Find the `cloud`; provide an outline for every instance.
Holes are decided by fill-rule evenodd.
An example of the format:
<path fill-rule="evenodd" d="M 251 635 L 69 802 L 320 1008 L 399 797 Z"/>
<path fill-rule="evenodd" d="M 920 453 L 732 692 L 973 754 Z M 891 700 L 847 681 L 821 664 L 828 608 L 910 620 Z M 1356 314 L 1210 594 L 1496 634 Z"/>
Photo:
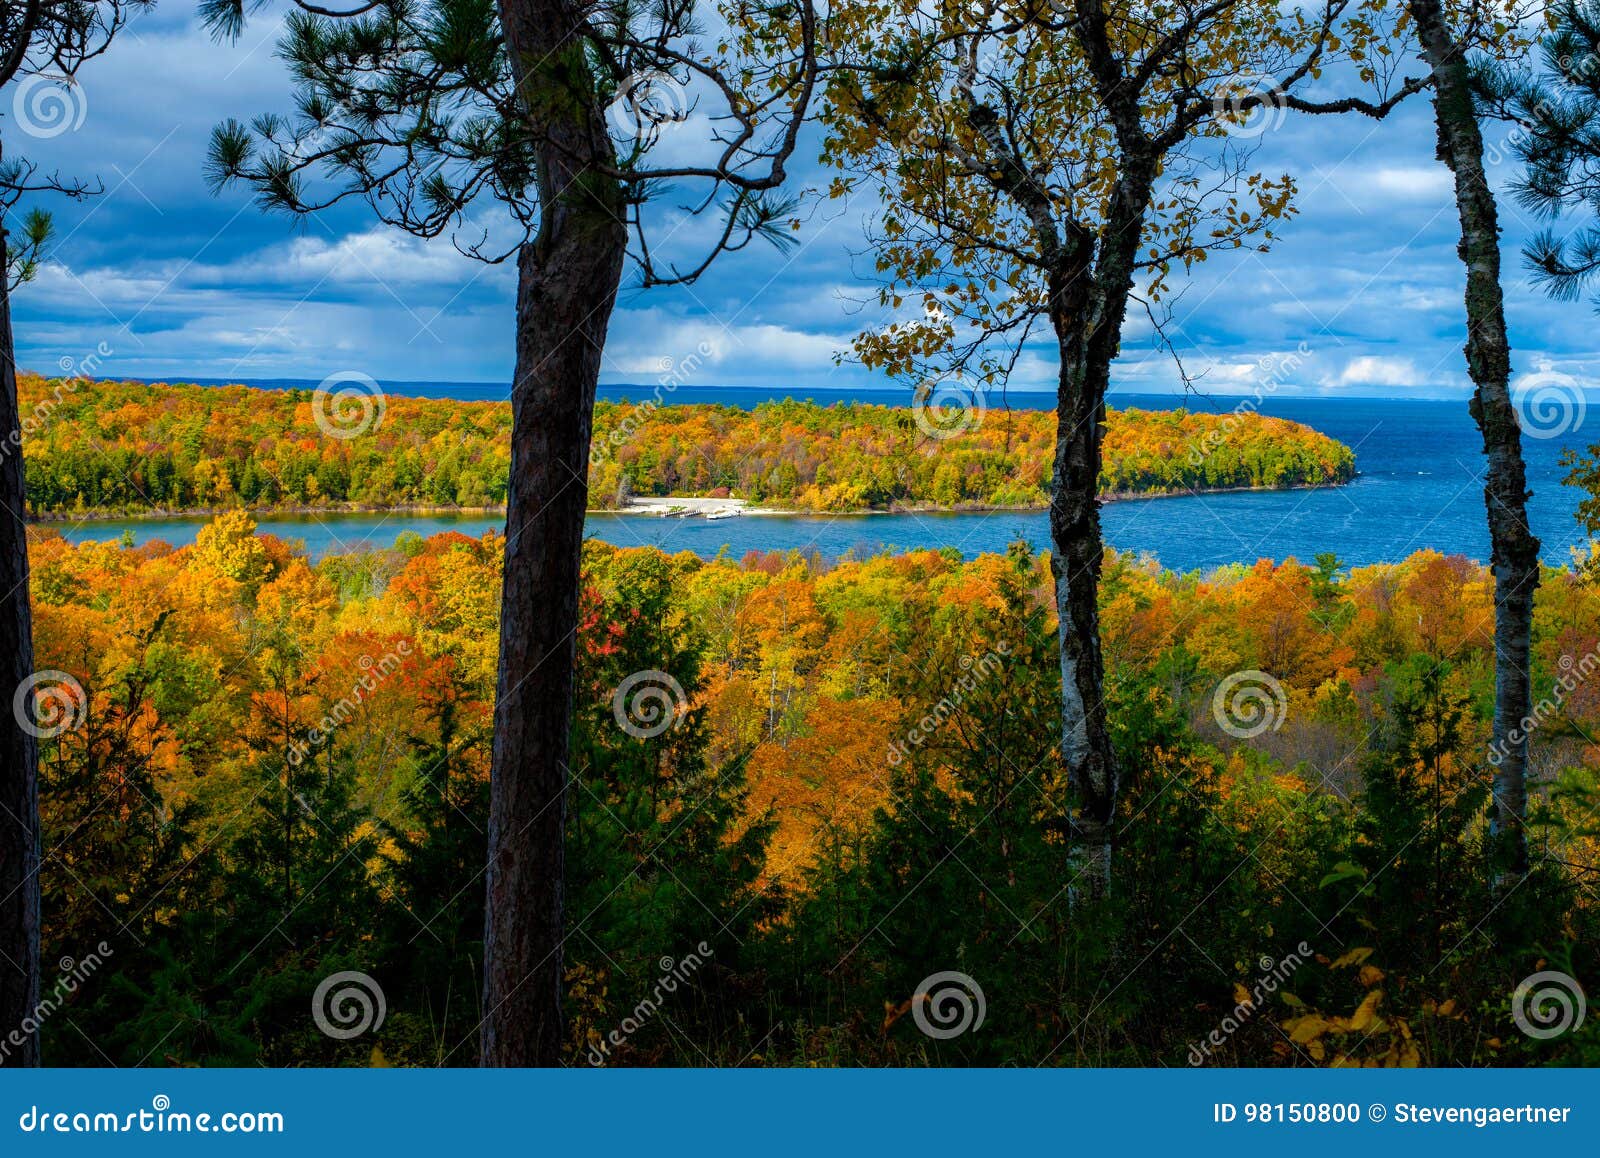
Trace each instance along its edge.
<path fill-rule="evenodd" d="M 507 266 L 490 266 L 460 253 L 448 240 L 419 238 L 379 225 L 364 231 L 333 238 L 301 237 L 263 252 L 255 259 L 218 269 L 217 275 L 228 279 L 249 278 L 306 286 L 315 282 L 399 286 L 459 284 L 490 276 L 503 283 L 515 272 Z"/>
<path fill-rule="evenodd" d="M 1441 164 L 1426 166 L 1381 167 L 1370 173 L 1363 175 L 1362 180 L 1386 196 L 1440 202 L 1450 199 L 1453 192 L 1452 174 Z"/>
<path fill-rule="evenodd" d="M 423 241 L 378 225 L 367 206 L 353 202 L 304 221 L 262 214 L 239 189 L 214 196 L 201 181 L 207 138 L 217 120 L 290 109 L 291 82 L 274 51 L 276 18 L 263 12 L 237 44 L 214 44 L 187 9 L 159 8 L 136 19 L 127 37 L 83 71 L 88 112 L 82 128 L 52 140 L 20 142 L 45 169 L 101 177 L 107 192 L 82 203 L 52 201 L 59 239 L 49 264 L 13 300 L 22 364 L 45 369 L 105 341 L 117 350 L 106 371 L 154 377 L 320 377 L 349 366 L 388 380 L 509 382 L 513 358 L 514 264 L 485 267 L 457 254 L 447 239 Z M 1280 223 L 1271 253 L 1223 252 L 1175 277 L 1169 333 L 1204 391 L 1249 392 L 1263 355 L 1306 347 L 1316 352 L 1283 388 L 1366 393 L 1458 392 L 1464 387 L 1462 281 L 1448 171 L 1431 162 L 1434 128 L 1427 100 L 1419 98 L 1380 124 L 1365 118 L 1292 118 L 1260 140 L 1259 170 L 1292 173 L 1301 184 L 1300 214 Z M 876 305 L 877 257 L 862 224 L 879 206 L 872 192 L 848 199 L 809 201 L 797 248 L 782 253 L 760 243 L 719 260 L 709 275 L 690 287 L 639 292 L 630 271 L 611 321 L 602 377 L 608 382 L 655 381 L 664 362 L 696 355 L 692 383 L 886 388 L 890 379 L 834 356 L 888 314 Z M 1519 370 L 1532 350 L 1590 380 L 1600 368 L 1588 304 L 1552 304 L 1521 275 L 1517 252 L 1533 226 L 1510 198 L 1502 198 L 1508 313 Z M 1118 388 L 1177 392 L 1180 375 L 1137 303 L 1131 304 L 1114 381 Z M 683 215 L 686 189 L 653 203 L 666 259 L 697 263 L 716 223 Z M 1057 363 L 1050 335 L 1038 334 L 1016 366 L 1013 389 L 1053 389 Z M 832 174 L 814 164 L 816 138 L 810 129 L 791 171 L 795 189 L 824 187 Z M 694 120 L 673 130 L 667 149 L 688 151 L 703 127 Z M 504 229 L 504 220 L 487 211 L 463 236 Z M 1516 176 L 1503 164 L 1492 175 L 1498 183 Z"/>
<path fill-rule="evenodd" d="M 1404 357 L 1365 355 L 1350 359 L 1336 378 L 1335 384 L 1342 386 L 1373 386 L 1399 388 L 1412 388 L 1429 384 L 1427 377 L 1419 371 L 1413 359 Z"/>
<path fill-rule="evenodd" d="M 605 353 L 602 381 L 617 383 L 650 381 L 693 359 L 694 371 L 683 383 L 690 385 L 727 384 L 818 385 L 830 375 L 835 353 L 849 348 L 849 332 L 812 332 L 769 322 L 728 324 L 714 317 L 686 317 L 651 308 L 620 312 L 613 319 Z"/>

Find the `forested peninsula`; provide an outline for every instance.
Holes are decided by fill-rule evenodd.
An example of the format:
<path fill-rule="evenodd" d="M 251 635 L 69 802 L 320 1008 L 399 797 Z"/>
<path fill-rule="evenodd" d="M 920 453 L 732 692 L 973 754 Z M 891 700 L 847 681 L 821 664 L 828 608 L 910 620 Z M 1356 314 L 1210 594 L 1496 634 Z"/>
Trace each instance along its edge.
<path fill-rule="evenodd" d="M 490 509 L 504 504 L 509 466 L 509 404 L 388 396 L 347 386 L 325 391 L 53 379 L 24 374 L 20 381 L 30 516 L 201 512 L 240 506 L 256 510 Z M 662 405 L 646 394 L 641 401 L 599 402 L 589 475 L 592 507 L 617 510 L 641 496 L 723 496 L 796 511 L 1024 508 L 1046 505 L 1055 417 L 1050 411 L 773 402 L 748 410 L 716 404 Z M 1101 487 L 1108 498 L 1210 490 L 1332 485 L 1354 477 L 1351 449 L 1301 424 L 1245 411 L 1223 414 L 1130 409 L 1108 413 Z"/>

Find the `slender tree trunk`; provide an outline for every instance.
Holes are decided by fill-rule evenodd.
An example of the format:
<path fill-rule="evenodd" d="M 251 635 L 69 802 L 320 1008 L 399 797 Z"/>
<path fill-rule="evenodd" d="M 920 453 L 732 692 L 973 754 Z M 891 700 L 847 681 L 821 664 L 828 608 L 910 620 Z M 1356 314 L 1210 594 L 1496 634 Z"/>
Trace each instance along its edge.
<path fill-rule="evenodd" d="M 1073 246 L 1052 281 L 1052 318 L 1061 354 L 1049 524 L 1058 625 L 1061 684 L 1061 752 L 1076 805 L 1076 836 L 1085 865 L 1074 873 L 1082 876 L 1085 893 L 1102 896 L 1109 885 L 1111 828 L 1116 802 L 1117 774 L 1105 709 L 1103 663 L 1099 631 L 1098 591 L 1103 555 L 1098 494 L 1105 402 L 1089 388 L 1087 366 L 1092 294 L 1087 259 L 1093 248 L 1086 242 Z"/>
<path fill-rule="evenodd" d="M 616 183 L 593 169 L 614 159 L 577 34 L 584 14 L 568 0 L 501 0 L 501 15 L 524 107 L 539 142 L 540 232 L 520 252 L 513 421 L 499 666 L 493 742 L 485 944 L 485 1009 L 480 1060 L 490 1066 L 558 1065 L 564 1035 L 561 1009 L 565 800 L 572 715 L 581 554 L 592 416 L 604 339 L 622 273 L 627 246 Z"/>
<path fill-rule="evenodd" d="M 0 1058 L 0 1065 L 33 1066 L 39 1065 L 38 1031 L 24 1032 L 21 1027 L 30 1020 L 39 1001 L 40 903 L 37 749 L 35 736 L 21 725 L 26 716 L 15 707 L 21 689 L 34 670 L 25 515 L 25 484 L 20 440 L 11 436 L 21 430 L 6 267 L 8 254 L 4 232 L 0 229 L 0 505 L 0 648 L 0 825 L 0 987 L 0 1027 L 23 1035 L 23 1045 Z"/>
<path fill-rule="evenodd" d="M 1490 753 L 1495 766 L 1491 839 L 1497 888 L 1519 881 L 1527 872 L 1526 810 L 1527 720 L 1531 714 L 1530 646 L 1534 596 L 1539 580 L 1539 541 L 1532 535 L 1527 518 L 1527 491 L 1518 420 L 1509 392 L 1510 356 L 1501 283 L 1496 201 L 1484 173 L 1482 136 L 1472 101 L 1466 60 L 1451 35 L 1440 0 L 1410 0 L 1409 5 L 1433 80 L 1439 156 L 1452 169 L 1462 236 L 1458 250 L 1466 269 L 1467 364 L 1475 388 L 1470 410 L 1482 434 L 1488 469 L 1485 494 L 1495 585 L 1495 706 Z"/>
<path fill-rule="evenodd" d="M 1111 883 L 1113 830 L 1119 787 L 1119 775 L 1107 717 L 1097 597 L 1104 553 L 1098 494 L 1110 368 L 1120 349 L 1120 334 L 1154 171 L 1154 163 L 1128 156 L 1096 255 L 1092 237 L 1081 226 L 1069 229 L 1062 256 L 1051 276 L 1051 318 L 1060 352 L 1050 526 L 1058 619 L 1062 696 L 1062 755 L 1077 807 L 1076 834 L 1084 860 L 1084 890 L 1091 898 L 1107 894 Z"/>

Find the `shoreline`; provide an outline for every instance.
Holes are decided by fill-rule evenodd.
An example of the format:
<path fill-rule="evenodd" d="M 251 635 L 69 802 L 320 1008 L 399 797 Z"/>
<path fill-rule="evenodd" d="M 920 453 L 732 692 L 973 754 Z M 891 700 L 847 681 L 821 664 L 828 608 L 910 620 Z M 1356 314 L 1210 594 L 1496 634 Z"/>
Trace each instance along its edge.
<path fill-rule="evenodd" d="M 505 506 L 468 507 L 415 504 L 396 506 L 368 506 L 351 504 L 334 506 L 209 507 L 168 510 L 110 511 L 29 513 L 28 525 L 46 526 L 63 523 L 120 522 L 171 522 L 210 519 L 229 511 L 244 510 L 256 519 L 335 517 L 366 515 L 393 515 L 427 517 L 505 516 Z M 961 505 L 956 507 L 907 505 L 839 511 L 754 506 L 747 499 L 664 496 L 640 496 L 626 508 L 588 508 L 587 515 L 704 519 L 717 512 L 728 512 L 730 516 L 780 517 L 873 516 L 904 514 L 975 514 L 1040 512 L 1049 509 L 1046 503 L 1022 506 Z M 1101 504 L 1160 499 L 1195 498 L 1219 494 L 1328 489 L 1347 485 L 1360 475 L 1341 482 L 1299 483 L 1276 487 L 1223 487 L 1198 490 L 1131 492 L 1109 492 L 1099 496 Z"/>
<path fill-rule="evenodd" d="M 1014 506 L 967 504 L 954 507 L 898 504 L 885 508 L 864 508 L 840 511 L 749 506 L 750 500 L 728 497 L 723 499 L 667 496 L 635 497 L 631 506 L 624 508 L 589 508 L 589 515 L 620 516 L 654 514 L 658 517 L 673 517 L 673 512 L 683 512 L 679 517 L 691 517 L 704 510 L 729 509 L 741 515 L 764 516 L 869 516 L 908 514 L 973 514 L 1041 512 L 1048 509 L 1048 503 Z M 1196 498 L 1217 494 L 1250 493 L 1328 489 L 1349 485 L 1358 475 L 1338 482 L 1298 483 L 1282 486 L 1250 486 L 1209 488 L 1200 490 L 1173 490 L 1138 492 L 1105 492 L 1098 497 L 1101 504 L 1159 499 Z"/>

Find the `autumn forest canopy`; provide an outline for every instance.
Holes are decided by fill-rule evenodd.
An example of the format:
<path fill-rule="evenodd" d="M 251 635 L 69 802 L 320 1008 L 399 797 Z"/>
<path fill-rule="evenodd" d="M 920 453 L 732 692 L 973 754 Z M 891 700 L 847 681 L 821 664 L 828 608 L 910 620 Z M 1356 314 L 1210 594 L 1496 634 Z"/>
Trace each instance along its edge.
<path fill-rule="evenodd" d="M 381 509 L 424 506 L 475 508 L 502 506 L 506 502 L 511 408 L 506 404 L 307 391 L 47 379 L 21 377 L 21 403 L 39 428 L 26 442 L 29 508 L 37 515 L 200 510 L 237 505 L 258 509 Z M 953 413 L 945 426 L 937 409 L 856 404 L 825 407 L 790 400 L 745 410 L 722 405 L 661 405 L 642 389 L 643 402 L 599 402 L 589 476 L 591 506 L 625 506 L 630 495 L 728 495 L 795 510 L 846 511 L 895 507 L 1041 507 L 1047 503 L 1054 414 L 1032 410 Z M 1131 410 L 1110 412 L 1101 488 L 1111 494 L 1182 493 L 1208 489 L 1329 485 L 1352 478 L 1355 463 L 1350 449 L 1295 422 L 1246 411 L 1217 414 Z"/>
<path fill-rule="evenodd" d="M 1481 565 L 1424 551 L 1398 564 L 1344 570 L 1335 559 L 1232 567 L 1200 579 L 1109 555 L 1102 596 L 1108 683 L 1136 826 L 1125 832 L 1128 877 L 1089 924 L 1063 888 L 1069 800 L 1052 765 L 1054 628 L 1048 557 L 1024 549 L 970 560 L 930 550 L 834 562 L 792 554 L 717 560 L 592 544 L 585 552 L 568 853 L 576 935 L 568 962 L 568 1064 L 831 1064 L 1086 1064 L 1225 1065 L 1595 1063 L 1587 1038 L 1537 1044 L 1514 1032 L 1500 981 L 1506 936 L 1570 937 L 1573 969 L 1593 951 L 1594 903 L 1581 882 L 1600 867 L 1595 827 L 1600 699 L 1586 683 L 1542 722 L 1534 757 L 1542 792 L 1530 832 L 1544 863 L 1519 930 L 1478 889 L 1487 787 L 1476 771 L 1493 695 L 1493 579 Z M 47 526 L 32 546 L 39 662 L 81 685 L 80 719 L 40 744 L 44 835 L 63 867 L 46 878 L 46 956 L 53 961 L 117 923 L 116 984 L 85 993 L 44 1030 L 47 1062 L 128 1065 L 155 1051 L 168 1064 L 470 1064 L 477 1049 L 482 892 L 470 886 L 484 854 L 502 538 L 404 537 L 395 549 L 309 561 L 235 511 L 216 518 L 193 547 L 72 545 Z M 1552 568 L 1537 606 L 1535 664 L 1540 687 L 1600 664 L 1600 588 Z M 305 1018 L 305 997 L 322 976 L 357 968 L 381 981 L 389 1013 L 378 1033 L 339 1042 Z M 989 995 L 984 1031 L 941 1042 L 918 1031 L 908 1002 L 951 956 Z M 704 963 L 662 1012 L 616 1045 L 608 1035 L 659 988 L 661 957 L 678 959 L 705 942 Z M 1114 986 L 1110 955 L 1149 956 L 1162 984 Z M 1262 966 L 1304 946 L 1276 994 L 1261 996 Z M 1201 955 L 1167 930 L 1190 912 Z M 1219 1046 L 1208 1035 L 1229 1016 L 1242 1027 Z M 256 944 L 272 926 L 284 935 L 269 953 Z"/>

